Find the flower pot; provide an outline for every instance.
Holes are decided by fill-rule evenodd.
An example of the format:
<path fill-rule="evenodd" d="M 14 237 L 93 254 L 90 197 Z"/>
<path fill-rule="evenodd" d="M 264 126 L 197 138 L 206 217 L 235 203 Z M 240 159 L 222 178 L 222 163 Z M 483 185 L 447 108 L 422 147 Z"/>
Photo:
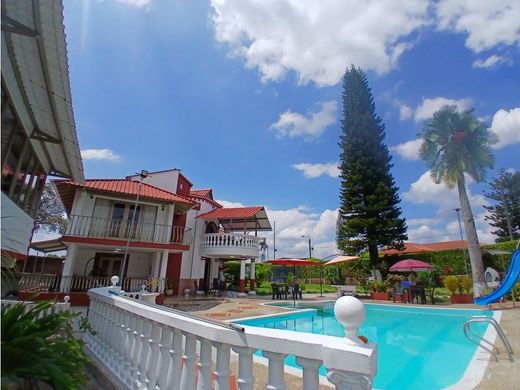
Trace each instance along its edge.
<path fill-rule="evenodd" d="M 470 294 L 454 294 L 450 296 L 450 300 L 452 304 L 470 304 L 474 302 L 474 297 Z"/>
<path fill-rule="evenodd" d="M 172 289 L 166 289 L 165 293 L 167 297 L 168 296 L 173 296 L 174 290 Z"/>
<path fill-rule="evenodd" d="M 371 294 L 371 299 L 376 300 L 389 300 L 389 293 L 387 292 L 376 292 L 372 291 Z"/>

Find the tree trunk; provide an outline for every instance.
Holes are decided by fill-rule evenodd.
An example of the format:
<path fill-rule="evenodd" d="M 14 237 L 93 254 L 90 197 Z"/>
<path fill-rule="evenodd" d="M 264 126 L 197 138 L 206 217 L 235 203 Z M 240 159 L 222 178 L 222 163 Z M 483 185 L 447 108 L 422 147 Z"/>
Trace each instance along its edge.
<path fill-rule="evenodd" d="M 482 295 L 487 286 L 485 281 L 481 250 L 480 249 L 477 233 L 471 208 L 466 191 L 464 177 L 463 175 L 457 179 L 457 182 L 460 204 L 463 215 L 466 237 L 468 244 L 468 249 L 472 273 L 474 296 L 478 297 Z"/>

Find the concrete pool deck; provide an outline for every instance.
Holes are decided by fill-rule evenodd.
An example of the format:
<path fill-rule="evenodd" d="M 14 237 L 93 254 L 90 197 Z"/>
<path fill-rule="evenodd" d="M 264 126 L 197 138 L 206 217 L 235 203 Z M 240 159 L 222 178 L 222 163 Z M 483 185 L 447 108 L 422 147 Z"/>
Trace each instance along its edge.
<path fill-rule="evenodd" d="M 501 389 L 506 390 L 515 390 L 520 388 L 520 307 L 518 303 L 514 309 L 511 304 L 505 304 L 501 307 L 494 306 L 492 310 L 500 310 L 502 314 L 500 325 L 508 338 L 515 353 L 515 362 L 510 362 L 498 337 L 495 343 L 501 352 L 498 363 L 490 359 L 481 382 L 472 388 L 487 390 Z M 181 309 L 185 309 L 199 316 L 221 321 L 286 312 L 288 309 L 266 306 L 265 303 L 274 303 L 267 297 L 248 298 L 203 298 L 194 300 L 168 298 L 164 303 L 169 306 Z M 255 363 L 255 388 L 265 388 L 267 379 L 267 367 L 259 363 Z M 458 305 L 423 305 L 411 304 L 411 306 L 474 309 L 482 309 L 484 307 L 470 304 Z M 301 389 L 301 378 L 286 373 L 287 389 Z M 303 301 L 307 302 L 315 300 L 335 300 L 335 294 L 324 294 L 323 298 L 313 294 L 304 295 Z M 372 303 L 398 305 L 388 301 L 361 300 L 366 303 Z M 237 362 L 233 362 L 232 367 L 235 377 L 237 374 Z M 331 387 L 324 385 L 319 387 L 325 389 Z M 291 299 L 283 302 L 292 303 Z"/>

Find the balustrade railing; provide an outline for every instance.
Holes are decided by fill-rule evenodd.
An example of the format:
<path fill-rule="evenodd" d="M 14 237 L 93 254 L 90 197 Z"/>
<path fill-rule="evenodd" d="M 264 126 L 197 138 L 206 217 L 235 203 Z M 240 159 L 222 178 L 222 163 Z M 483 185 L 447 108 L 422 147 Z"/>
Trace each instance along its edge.
<path fill-rule="evenodd" d="M 226 247 L 249 248 L 258 248 L 261 238 L 255 236 L 242 234 L 226 233 L 211 233 L 207 234 L 202 234 L 201 247 Z"/>
<path fill-rule="evenodd" d="M 131 221 L 87 216 L 72 215 L 68 223 L 65 234 L 71 236 L 107 239 L 120 239 L 127 240 L 130 238 L 132 241 L 190 245 L 192 240 L 191 230 L 176 226 L 152 223 L 136 222 L 132 225 Z"/>
<path fill-rule="evenodd" d="M 346 329 L 345 338 L 247 326 L 232 326 L 203 319 L 184 313 L 120 296 L 118 287 L 90 289 L 89 321 L 96 333 L 86 335 L 86 345 L 96 358 L 98 364 L 105 365 L 120 388 L 157 389 L 229 389 L 231 352 L 238 354 L 237 386 L 242 390 L 255 388 L 255 366 L 253 362 L 253 354 L 260 349 L 268 361 L 268 389 L 281 390 L 287 388 L 284 379 L 284 358 L 289 355 L 295 355 L 297 363 L 303 367 L 302 390 L 313 390 L 319 387 L 319 368 L 322 364 L 326 367 L 328 380 L 338 389 L 370 389 L 376 372 L 377 350 L 375 344 L 364 344 L 357 338 L 357 331 L 365 316 L 363 304 L 354 297 L 341 297 L 336 304 L 337 317 Z"/>
<path fill-rule="evenodd" d="M 86 292 L 93 288 L 110 286 L 111 282 L 109 277 L 80 276 L 63 276 L 52 274 L 41 274 L 23 273 L 21 278 L 18 283 L 19 289 L 24 291 L 39 292 Z M 149 292 L 160 293 L 164 292 L 166 285 L 166 278 L 132 277 L 125 277 L 123 283 L 123 287 L 124 291 L 132 292 L 141 291 L 144 285 Z"/>

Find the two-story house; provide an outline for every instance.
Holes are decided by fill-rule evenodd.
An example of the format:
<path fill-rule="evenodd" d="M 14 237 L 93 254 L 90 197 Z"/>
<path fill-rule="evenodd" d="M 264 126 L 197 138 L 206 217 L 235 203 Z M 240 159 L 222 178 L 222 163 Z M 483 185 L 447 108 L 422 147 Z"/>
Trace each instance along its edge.
<path fill-rule="evenodd" d="M 245 262 L 250 263 L 250 290 L 254 291 L 254 262 L 259 256 L 260 243 L 263 239 L 257 233 L 272 230 L 263 206 L 234 208 L 225 208 L 215 201 L 211 189 L 196 190 L 188 179 L 177 168 L 127 177 L 123 179 L 87 179 L 82 184 L 69 180 L 54 181 L 69 218 L 67 229 L 59 241 L 67 247 L 67 253 L 61 274 L 53 279 L 55 285 L 48 287 L 68 293 L 83 292 L 95 286 L 108 284 L 111 276 L 116 275 L 123 277 L 122 286 L 125 291 L 138 291 L 145 285 L 149 287 L 151 277 L 154 291 L 163 293 L 167 282 L 173 284 L 175 293 L 180 294 L 189 289 L 192 294 L 197 288 L 202 291 L 209 289 L 218 281 L 225 260 L 242 260 L 240 291 L 245 292 Z"/>

